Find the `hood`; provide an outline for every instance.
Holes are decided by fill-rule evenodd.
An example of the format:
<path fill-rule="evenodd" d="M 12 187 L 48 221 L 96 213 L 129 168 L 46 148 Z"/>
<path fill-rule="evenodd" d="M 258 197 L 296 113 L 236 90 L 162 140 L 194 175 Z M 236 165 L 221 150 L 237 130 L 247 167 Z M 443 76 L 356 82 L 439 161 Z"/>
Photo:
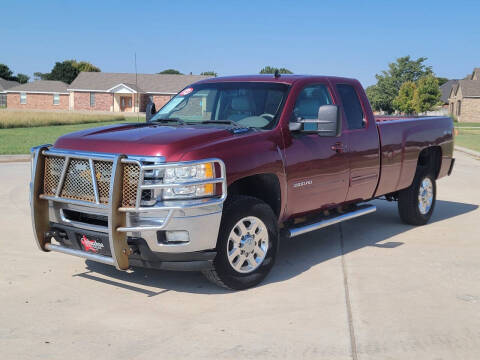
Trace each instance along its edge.
<path fill-rule="evenodd" d="M 133 123 L 94 128 L 71 133 L 60 137 L 54 144 L 55 148 L 81 151 L 107 153 L 150 156 L 164 156 L 167 161 L 179 161 L 184 153 L 200 145 L 235 136 L 229 130 L 208 126 L 172 126 L 143 123 Z"/>

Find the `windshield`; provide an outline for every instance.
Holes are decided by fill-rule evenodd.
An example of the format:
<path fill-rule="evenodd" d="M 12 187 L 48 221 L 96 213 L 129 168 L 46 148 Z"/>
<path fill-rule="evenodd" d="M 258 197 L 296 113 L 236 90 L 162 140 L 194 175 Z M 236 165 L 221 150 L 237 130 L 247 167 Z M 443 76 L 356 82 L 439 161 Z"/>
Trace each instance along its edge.
<path fill-rule="evenodd" d="M 175 96 L 152 117 L 152 122 L 170 119 L 190 124 L 203 123 L 215 124 L 215 121 L 227 123 L 233 122 L 240 126 L 264 129 L 270 129 L 274 127 L 281 110 L 288 88 L 286 84 L 270 83 L 231 83 L 211 83 L 196 85 L 188 87 Z"/>

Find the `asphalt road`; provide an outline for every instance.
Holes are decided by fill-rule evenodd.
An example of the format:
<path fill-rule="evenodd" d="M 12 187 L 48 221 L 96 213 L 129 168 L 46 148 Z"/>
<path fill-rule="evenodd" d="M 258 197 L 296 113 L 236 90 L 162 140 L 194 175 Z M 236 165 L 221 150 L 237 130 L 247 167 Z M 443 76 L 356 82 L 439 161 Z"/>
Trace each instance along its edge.
<path fill-rule="evenodd" d="M 437 206 L 430 225 L 415 228 L 400 223 L 395 203 L 376 201 L 378 209 L 376 213 L 300 237 L 283 243 L 278 263 L 264 284 L 244 292 L 228 292 L 211 285 L 198 273 L 165 272 L 137 269 L 130 272 L 120 272 L 111 267 L 56 253 L 41 253 L 35 246 L 31 230 L 28 200 L 29 165 L 25 163 L 0 164 L 0 359 L 181 359 L 268 359 L 273 358 L 304 359 L 480 359 L 480 347 L 480 161 L 456 152 L 457 162 L 453 176 L 439 181 Z"/>

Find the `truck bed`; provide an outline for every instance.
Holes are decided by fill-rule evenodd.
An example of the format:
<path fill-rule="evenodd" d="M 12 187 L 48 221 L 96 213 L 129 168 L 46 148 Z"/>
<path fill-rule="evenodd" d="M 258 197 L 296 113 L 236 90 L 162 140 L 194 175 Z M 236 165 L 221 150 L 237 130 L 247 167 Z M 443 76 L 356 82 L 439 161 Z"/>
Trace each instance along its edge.
<path fill-rule="evenodd" d="M 381 196 L 410 186 L 414 177 L 420 152 L 427 147 L 438 146 L 441 152 L 442 160 L 438 178 L 447 175 L 453 153 L 453 120 L 449 117 L 412 117 L 390 116 L 379 116 L 375 118 L 380 140 L 380 177 L 375 196 Z"/>

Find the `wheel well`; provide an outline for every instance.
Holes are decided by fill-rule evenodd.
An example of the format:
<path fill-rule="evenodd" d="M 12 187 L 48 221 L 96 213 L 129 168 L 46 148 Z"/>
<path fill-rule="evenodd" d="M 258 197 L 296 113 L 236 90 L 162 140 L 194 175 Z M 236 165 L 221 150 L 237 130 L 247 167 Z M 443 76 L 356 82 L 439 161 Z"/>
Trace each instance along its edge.
<path fill-rule="evenodd" d="M 269 205 L 277 216 L 277 218 L 280 214 L 281 206 L 281 194 L 280 183 L 277 176 L 273 174 L 258 174 L 256 175 L 250 176 L 237 180 L 228 187 L 228 195 L 243 195 L 252 196 L 262 200 Z"/>
<path fill-rule="evenodd" d="M 433 172 L 436 179 L 439 173 L 441 164 L 442 152 L 440 146 L 433 146 L 422 150 L 419 155 L 417 166 L 422 167 L 426 167 L 430 168 Z"/>

